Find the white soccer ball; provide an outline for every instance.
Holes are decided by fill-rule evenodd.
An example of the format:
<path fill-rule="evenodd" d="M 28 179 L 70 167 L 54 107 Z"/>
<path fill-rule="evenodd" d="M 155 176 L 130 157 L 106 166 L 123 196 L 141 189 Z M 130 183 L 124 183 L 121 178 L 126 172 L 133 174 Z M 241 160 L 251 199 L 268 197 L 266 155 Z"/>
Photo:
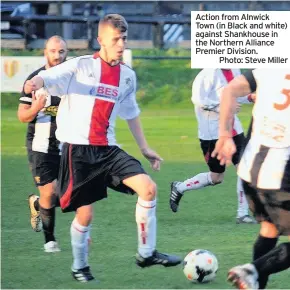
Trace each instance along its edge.
<path fill-rule="evenodd" d="M 204 283 L 212 281 L 216 276 L 218 268 L 218 262 L 216 257 L 212 252 L 205 250 L 199 249 L 191 252 L 186 256 L 183 262 L 183 271 L 187 279 L 195 283 Z"/>

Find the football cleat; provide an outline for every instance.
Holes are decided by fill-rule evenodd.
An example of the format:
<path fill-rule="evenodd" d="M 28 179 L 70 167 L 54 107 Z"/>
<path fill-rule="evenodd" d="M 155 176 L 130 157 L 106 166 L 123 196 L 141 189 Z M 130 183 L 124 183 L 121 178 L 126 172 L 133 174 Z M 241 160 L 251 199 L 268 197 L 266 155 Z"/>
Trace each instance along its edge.
<path fill-rule="evenodd" d="M 83 268 L 78 270 L 72 269 L 72 275 L 74 279 L 80 282 L 85 283 L 87 282 L 95 279 L 92 275 L 89 266 Z"/>
<path fill-rule="evenodd" d="M 61 251 L 59 247 L 57 242 L 55 241 L 49 241 L 51 242 L 46 242 L 48 243 L 44 244 L 44 251 L 48 253 L 52 253 L 59 252 Z"/>
<path fill-rule="evenodd" d="M 182 193 L 178 191 L 176 186 L 178 183 L 179 182 L 175 181 L 171 183 L 171 190 L 169 204 L 170 202 L 170 207 L 173 212 L 177 212 L 179 204 L 180 201 L 183 195 Z"/>
<path fill-rule="evenodd" d="M 34 204 L 36 200 L 39 200 L 39 198 L 37 195 L 33 194 L 32 194 L 28 196 L 28 201 L 30 212 L 30 220 L 32 229 L 36 232 L 40 232 L 42 229 L 42 223 L 40 215 L 40 212 L 36 210 L 35 206 Z"/>
<path fill-rule="evenodd" d="M 236 223 L 239 224 L 257 224 L 256 220 L 249 215 L 244 215 L 246 216 L 238 217 L 236 219 Z"/>
<path fill-rule="evenodd" d="M 246 290 L 259 289 L 258 276 L 257 270 L 253 264 L 246 264 L 241 266 L 237 266 L 231 269 L 228 273 L 228 281 L 230 282 L 238 289 Z"/>
<path fill-rule="evenodd" d="M 148 267 L 155 265 L 161 265 L 165 267 L 170 267 L 175 266 L 181 263 L 182 261 L 182 259 L 181 258 L 176 256 L 159 253 L 159 252 L 155 250 L 152 255 L 152 256 L 146 258 L 142 257 L 138 252 L 136 255 L 136 263 L 139 267 L 143 268 Z"/>

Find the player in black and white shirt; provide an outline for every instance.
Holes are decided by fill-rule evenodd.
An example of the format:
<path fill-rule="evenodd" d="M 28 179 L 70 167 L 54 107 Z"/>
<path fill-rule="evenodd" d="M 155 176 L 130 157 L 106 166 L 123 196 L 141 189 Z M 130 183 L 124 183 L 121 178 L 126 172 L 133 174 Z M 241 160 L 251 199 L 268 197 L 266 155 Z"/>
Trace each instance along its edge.
<path fill-rule="evenodd" d="M 31 226 L 36 231 L 43 229 L 45 239 L 44 252 L 53 252 L 60 251 L 54 235 L 55 213 L 56 198 L 54 194 L 56 180 L 58 176 L 60 159 L 60 143 L 56 138 L 55 134 L 56 128 L 56 116 L 59 104 L 61 99 L 57 96 L 52 96 L 42 89 L 27 95 L 23 90 L 19 100 L 18 117 L 20 121 L 28 123 L 26 139 L 26 144 L 29 162 L 35 183 L 39 190 L 40 194 L 40 198 L 34 194 L 29 195 L 29 204 L 31 216 Z M 67 52 L 67 46 L 65 41 L 59 36 L 52 36 L 46 43 L 44 52 L 47 60 L 47 64 L 34 72 L 26 80 L 30 80 L 40 72 L 54 66 L 58 65 L 66 60 Z"/>
<path fill-rule="evenodd" d="M 251 125 L 251 134 L 238 167 L 238 174 L 243 181 L 243 185 L 251 208 L 256 218 L 261 224 L 259 235 L 254 245 L 253 259 L 251 263 L 235 267 L 229 271 L 228 278 L 238 289 L 265 289 L 270 275 L 285 270 L 290 267 L 290 243 L 281 243 L 276 247 L 279 236 L 290 236 L 290 69 L 271 70 L 267 69 L 257 69 L 233 80 L 223 92 L 220 117 L 220 127 L 219 138 L 212 156 L 217 156 L 222 164 L 227 164 L 236 150 L 235 145 L 230 134 L 231 123 L 233 116 L 232 112 L 235 102 L 235 98 L 256 90 L 256 99 L 253 111 L 253 117 Z"/>

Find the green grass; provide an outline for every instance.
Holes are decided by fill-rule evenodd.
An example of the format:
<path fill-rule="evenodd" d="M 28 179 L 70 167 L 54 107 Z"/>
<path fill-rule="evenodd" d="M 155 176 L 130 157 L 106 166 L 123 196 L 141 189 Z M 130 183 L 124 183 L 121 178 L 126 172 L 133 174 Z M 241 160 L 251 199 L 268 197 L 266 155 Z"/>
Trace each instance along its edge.
<path fill-rule="evenodd" d="M 168 201 L 170 180 L 181 180 L 207 170 L 202 157 L 197 138 L 197 126 L 193 114 L 193 108 L 180 110 L 144 110 L 142 117 L 144 129 L 151 147 L 157 150 L 165 160 L 160 172 L 154 174 L 148 167 L 148 163 L 142 158 L 128 130 L 125 122 L 117 121 L 117 138 L 122 147 L 131 154 L 140 159 L 159 187 L 157 214 L 158 218 L 158 239 L 157 246 L 160 250 L 185 256 L 191 250 L 200 248 L 207 249 L 216 254 L 219 262 L 219 269 L 217 277 L 211 284 L 197 285 L 189 283 L 183 275 L 181 267 L 167 269 L 156 267 L 141 270 L 135 266 L 133 257 L 136 250 L 136 228 L 134 215 L 136 198 L 110 191 L 108 199 L 95 204 L 95 209 L 92 236 L 93 243 L 91 248 L 90 263 L 93 272 L 100 283 L 79 284 L 73 281 L 70 275 L 70 268 L 72 260 L 69 231 L 73 213 L 63 214 L 57 209 L 56 235 L 63 252 L 55 254 L 47 254 L 42 251 L 43 235 L 32 231 L 30 227 L 29 214 L 26 198 L 28 193 L 36 192 L 27 164 L 27 160 L 24 146 L 25 140 L 26 125 L 17 121 L 15 111 L 6 109 L 2 111 L 2 262 L 1 288 L 12 289 L 106 289 L 110 288 L 135 289 L 166 289 L 220 289 L 231 288 L 226 281 L 227 270 L 231 267 L 251 260 L 252 245 L 259 229 L 259 225 L 235 225 L 235 217 L 237 204 L 236 193 L 236 178 L 234 168 L 228 168 L 224 184 L 214 187 L 210 187 L 194 192 L 188 192 L 182 201 L 179 214 L 173 214 L 169 209 Z M 269 288 L 287 289 L 290 284 L 290 276 L 288 271 L 271 277 Z M 248 126 L 250 107 L 240 113 L 244 126 Z"/>

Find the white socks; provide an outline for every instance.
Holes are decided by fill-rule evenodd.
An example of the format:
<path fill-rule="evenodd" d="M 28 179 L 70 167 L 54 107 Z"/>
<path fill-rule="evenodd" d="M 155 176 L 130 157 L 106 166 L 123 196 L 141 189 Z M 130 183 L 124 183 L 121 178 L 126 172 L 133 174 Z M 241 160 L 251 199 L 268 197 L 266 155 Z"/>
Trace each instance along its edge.
<path fill-rule="evenodd" d="M 183 193 L 190 190 L 194 190 L 198 189 L 211 185 L 213 185 L 210 174 L 210 172 L 205 172 L 207 173 L 201 173 L 191 178 L 179 183 L 176 185 L 177 189 L 180 193 Z"/>
<path fill-rule="evenodd" d="M 211 179 L 210 172 L 206 172 L 208 173 L 201 173 L 191 178 L 186 180 L 183 182 L 179 182 L 176 186 L 177 190 L 182 194 L 187 191 L 199 189 L 210 185 L 214 185 Z M 238 204 L 237 217 L 242 217 L 249 214 L 249 208 L 247 200 L 242 186 L 242 182 L 240 178 L 238 176 L 237 181 L 237 190 Z"/>
<path fill-rule="evenodd" d="M 72 267 L 74 270 L 78 270 L 88 266 L 88 254 L 89 246 L 90 234 L 90 230 L 91 226 L 90 225 L 86 227 L 79 224 L 76 218 L 72 222 L 70 231 L 71 233 L 71 241 L 73 257 L 73 263 Z"/>
<path fill-rule="evenodd" d="M 156 247 L 156 200 L 150 201 L 144 201 L 139 196 L 136 206 L 136 213 L 135 211 L 136 218 L 138 237 L 138 251 L 140 255 L 144 258 L 151 256 Z"/>
<path fill-rule="evenodd" d="M 249 208 L 248 204 L 244 191 L 242 184 L 242 182 L 240 178 L 238 176 L 237 181 L 237 190 L 238 204 L 237 217 L 242 217 L 249 214 Z"/>

